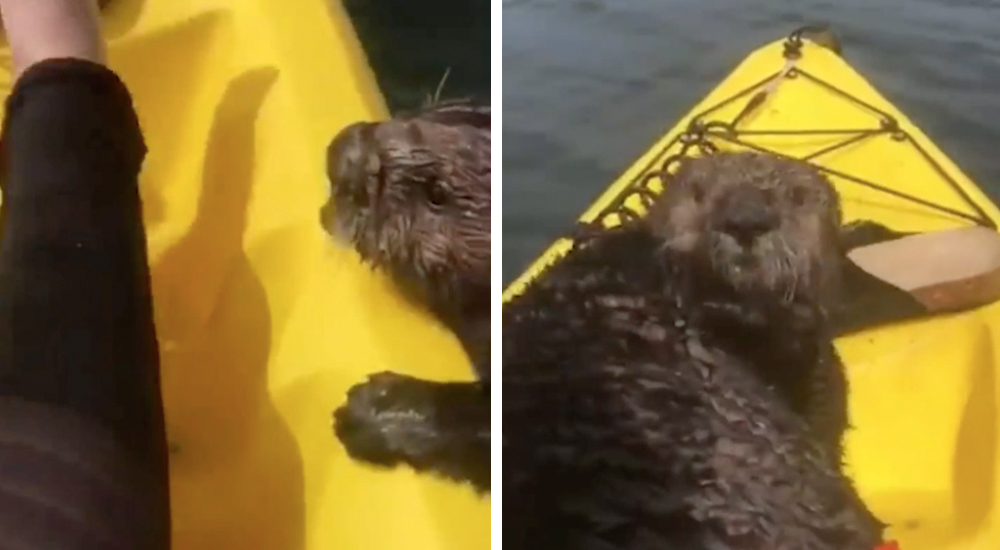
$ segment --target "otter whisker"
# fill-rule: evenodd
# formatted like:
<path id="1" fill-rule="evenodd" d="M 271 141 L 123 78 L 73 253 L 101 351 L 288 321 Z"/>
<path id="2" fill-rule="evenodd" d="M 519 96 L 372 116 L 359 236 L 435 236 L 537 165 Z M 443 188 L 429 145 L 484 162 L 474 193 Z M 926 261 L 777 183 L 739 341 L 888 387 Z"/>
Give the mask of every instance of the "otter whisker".
<path id="1" fill-rule="evenodd" d="M 780 234 L 777 236 L 779 252 L 776 257 L 781 266 L 782 278 L 787 278 L 783 299 L 786 303 L 792 301 L 797 294 L 799 286 L 799 269 L 796 268 L 796 255 L 794 250 L 789 244 L 784 235 Z"/>
<path id="2" fill-rule="evenodd" d="M 449 66 L 445 70 L 443 75 L 437 86 L 433 95 L 429 95 L 425 101 L 425 106 L 429 107 L 434 105 L 439 102 L 445 84 L 450 74 L 451 67 Z"/>

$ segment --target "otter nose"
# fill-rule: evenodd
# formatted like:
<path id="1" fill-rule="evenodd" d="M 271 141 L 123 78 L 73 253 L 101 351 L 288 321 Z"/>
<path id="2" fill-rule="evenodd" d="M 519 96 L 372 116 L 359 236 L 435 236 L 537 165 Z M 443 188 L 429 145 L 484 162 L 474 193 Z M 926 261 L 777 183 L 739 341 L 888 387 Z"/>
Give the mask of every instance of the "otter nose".
<path id="1" fill-rule="evenodd" d="M 742 195 L 729 202 L 724 210 L 724 215 L 721 225 L 722 230 L 737 240 L 741 245 L 748 246 L 758 237 L 776 228 L 780 221 L 777 213 L 762 197 Z"/>
<path id="2" fill-rule="evenodd" d="M 327 174 L 335 184 L 340 182 L 347 183 L 354 181 L 364 181 L 373 157 L 375 143 L 372 123 L 360 122 L 350 125 L 341 130 L 331 141 L 327 148 Z"/>

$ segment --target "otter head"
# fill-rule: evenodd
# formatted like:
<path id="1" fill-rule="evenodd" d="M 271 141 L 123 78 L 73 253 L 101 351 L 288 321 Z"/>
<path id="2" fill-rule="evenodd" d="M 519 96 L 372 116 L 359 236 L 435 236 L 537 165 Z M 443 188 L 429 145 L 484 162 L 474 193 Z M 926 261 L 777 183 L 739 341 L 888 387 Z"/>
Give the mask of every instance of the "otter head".
<path id="1" fill-rule="evenodd" d="M 654 231 L 664 238 L 669 249 L 700 256 L 720 279 L 739 291 L 776 293 L 783 301 L 808 300 L 828 307 L 835 294 L 842 254 L 838 242 L 841 213 L 838 195 L 828 180 L 817 170 L 806 163 L 758 153 L 721 153 L 716 155 L 686 159 L 668 183 L 662 195 L 650 210 L 648 219 Z"/>
<path id="2" fill-rule="evenodd" d="M 465 102 L 447 102 L 431 106 L 421 111 L 382 122 L 353 124 L 339 132 L 328 145 L 327 170 L 334 191 L 321 212 L 321 221 L 327 232 L 350 243 L 368 264 L 386 270 L 392 278 L 438 314 L 459 315 L 482 300 L 488 306 L 490 263 L 490 141 L 490 108 Z"/>

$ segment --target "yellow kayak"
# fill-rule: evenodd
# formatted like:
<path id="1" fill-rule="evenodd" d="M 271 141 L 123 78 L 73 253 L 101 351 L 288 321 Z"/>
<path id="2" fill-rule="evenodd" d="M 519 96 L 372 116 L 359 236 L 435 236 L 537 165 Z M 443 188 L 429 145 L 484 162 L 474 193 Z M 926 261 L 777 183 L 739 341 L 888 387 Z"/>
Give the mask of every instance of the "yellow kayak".
<path id="1" fill-rule="evenodd" d="M 455 379 L 473 376 L 456 338 L 430 317 L 405 303 L 388 281 L 361 264 L 353 251 L 330 241 L 319 226 L 319 209 L 328 195 L 324 153 L 331 136 L 349 123 L 386 117 L 385 105 L 350 23 L 338 2 L 315 0 L 111 0 L 105 16 L 111 64 L 131 89 L 149 149 L 142 180 L 163 371 L 163 387 L 170 444 L 175 548 L 182 550 L 258 549 L 263 550 L 463 550 L 489 547 L 489 505 L 470 490 L 406 471 L 379 471 L 351 462 L 331 432 L 331 411 L 343 402 L 346 390 L 374 370 L 397 369 L 426 377 Z M 0 78 L 6 96 L 10 89 L 10 75 Z"/>
<path id="2" fill-rule="evenodd" d="M 646 173 L 659 168 L 671 155 L 721 150 L 757 149 L 808 160 L 828 173 L 843 198 L 845 220 L 870 219 L 901 231 L 924 231 L 978 225 L 996 228 L 1000 212 L 987 196 L 912 123 L 833 50 L 796 34 L 753 52 L 698 105 L 618 178 L 582 216 L 581 221 L 615 225 L 629 210 L 641 216 L 645 207 L 638 190 Z M 994 350 L 1000 348 L 1000 303 L 963 313 L 898 323 L 867 330 L 837 340 L 838 348 L 848 366 L 852 390 L 850 408 L 854 429 L 848 435 L 847 462 L 861 493 L 876 514 L 891 525 L 886 535 L 899 541 L 901 550 L 995 550 L 1000 544 L 1000 488 L 998 446 L 998 358 Z M 556 241 L 503 295 L 508 300 L 570 246 L 568 240 Z"/>

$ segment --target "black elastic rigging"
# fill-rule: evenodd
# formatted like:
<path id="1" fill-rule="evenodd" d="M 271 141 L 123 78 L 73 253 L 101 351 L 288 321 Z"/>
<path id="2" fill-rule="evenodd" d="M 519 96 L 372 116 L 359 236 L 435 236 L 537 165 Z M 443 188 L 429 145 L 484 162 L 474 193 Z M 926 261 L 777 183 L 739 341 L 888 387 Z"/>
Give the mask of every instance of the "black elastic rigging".
<path id="1" fill-rule="evenodd" d="M 953 178 L 899 123 L 892 115 L 811 74 L 795 65 L 802 55 L 803 35 L 816 32 L 828 32 L 824 26 L 808 26 L 797 30 L 790 34 L 784 45 L 785 68 L 780 70 L 693 116 L 684 132 L 667 143 L 642 171 L 589 225 L 607 226 L 609 217 L 616 215 L 621 223 L 638 218 L 642 215 L 627 204 L 630 198 L 637 197 L 647 209 L 659 194 L 650 187 L 657 179 L 665 188 L 676 166 L 695 149 L 707 156 L 719 152 L 715 140 L 785 158 L 806 162 L 823 173 L 987 227 L 995 229 L 996 224 Z M 865 179 L 819 165 L 814 162 L 818 157 L 881 135 L 886 135 L 895 140 L 910 144 L 944 181 L 975 211 L 974 215 L 928 201 Z M 738 125 L 763 105 L 782 79 L 804 78 L 832 92 L 878 117 L 879 127 L 867 128 L 792 130 L 740 130 Z M 741 139 L 746 136 L 769 136 L 804 135 L 844 136 L 843 140 L 801 158 L 797 158 Z M 750 100 L 730 122 L 708 118 L 722 109 L 748 96 Z M 678 143 L 681 147 L 675 154 L 667 155 Z"/>

